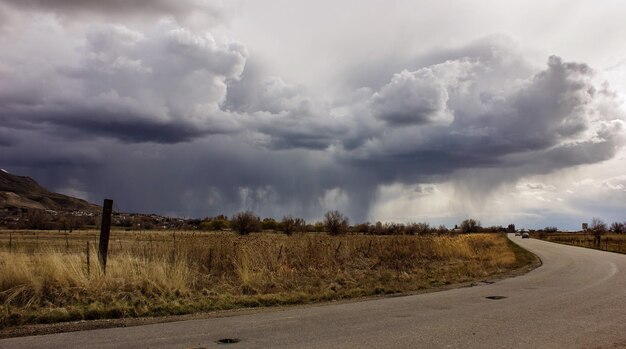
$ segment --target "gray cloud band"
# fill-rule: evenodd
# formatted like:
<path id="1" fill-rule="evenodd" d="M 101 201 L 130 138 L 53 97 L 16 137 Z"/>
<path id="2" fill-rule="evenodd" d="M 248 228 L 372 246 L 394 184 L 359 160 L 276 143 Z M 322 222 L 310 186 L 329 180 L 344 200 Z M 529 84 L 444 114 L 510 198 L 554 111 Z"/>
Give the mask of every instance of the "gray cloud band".
<path id="1" fill-rule="evenodd" d="M 0 72 L 0 120 L 4 129 L 39 134 L 41 139 L 27 145 L 13 139 L 0 141 L 0 145 L 23 153 L 20 159 L 3 152 L 0 161 L 26 168 L 38 166 L 37 147 L 56 147 L 48 162 L 67 168 L 98 196 L 110 191 L 122 196 L 133 210 L 143 208 L 125 193 L 136 192 L 144 197 L 161 179 L 171 182 L 170 187 L 151 194 L 153 210 L 166 213 L 217 214 L 248 208 L 260 210 L 262 214 L 293 213 L 315 218 L 323 210 L 349 199 L 347 210 L 356 221 L 365 218 L 378 185 L 393 182 L 413 183 L 446 178 L 456 171 L 474 168 L 519 168 L 518 176 L 610 159 L 624 142 L 624 117 L 614 94 L 605 85 L 595 83 L 593 70 L 583 64 L 563 62 L 558 56 L 549 57 L 546 67 L 529 72 L 528 64 L 517 52 L 498 42 L 481 42 L 417 69 L 400 71 L 377 86 L 362 88 L 347 102 L 323 103 L 307 96 L 305 89 L 264 74 L 262 67 L 249 60 L 245 46 L 234 42 L 218 42 L 207 34 L 199 35 L 168 22 L 146 34 L 118 26 L 101 26 L 87 34 L 76 65 L 57 64 L 45 74 L 51 85 L 41 86 L 38 75 L 25 74 L 10 64 Z M 128 184 L 114 189 L 95 184 L 94 168 L 109 174 L 123 175 Z M 75 144 L 94 149 L 72 158 Z M 63 178 L 55 176 L 49 184 L 59 187 Z M 176 198 L 166 203 L 157 197 Z M 55 156 L 64 161 L 53 162 Z"/>
<path id="2" fill-rule="evenodd" d="M 182 21 L 200 14 L 205 20 L 216 21 L 221 20 L 226 17 L 230 9 L 221 2 L 209 0 L 180 0 L 176 1 L 160 0 L 3 0 L 3 4 L 15 9 L 48 13 L 52 13 L 67 20 L 75 19 L 82 16 L 102 16 L 107 17 L 114 16 L 118 18 L 125 17 L 147 17 L 172 16 Z"/>

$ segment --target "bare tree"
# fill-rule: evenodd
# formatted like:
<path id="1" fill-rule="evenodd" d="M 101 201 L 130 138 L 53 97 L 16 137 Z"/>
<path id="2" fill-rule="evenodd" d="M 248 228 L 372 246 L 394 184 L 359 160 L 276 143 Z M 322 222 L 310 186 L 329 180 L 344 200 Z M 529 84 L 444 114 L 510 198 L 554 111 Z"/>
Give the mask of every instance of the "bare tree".
<path id="1" fill-rule="evenodd" d="M 324 216 L 324 227 L 327 232 L 331 235 L 338 235 L 343 234 L 347 231 L 349 223 L 348 222 L 348 218 L 343 215 L 339 211 L 335 210 L 336 211 L 331 211 L 327 212 Z"/>
<path id="2" fill-rule="evenodd" d="M 626 230 L 625 224 L 620 222 L 615 222 L 611 224 L 610 230 L 614 233 L 619 234 L 623 234 Z"/>
<path id="3" fill-rule="evenodd" d="M 470 218 L 471 219 L 467 219 L 462 222 L 460 227 L 463 233 L 474 233 L 478 232 L 481 228 L 481 226 L 480 222 Z"/>
<path id="4" fill-rule="evenodd" d="M 590 231 L 594 234 L 594 244 L 599 247 L 600 245 L 601 240 L 601 236 L 606 233 L 607 229 L 606 225 L 600 218 L 594 217 L 592 220 Z"/>
<path id="5" fill-rule="evenodd" d="M 295 218 L 291 216 L 285 216 L 282 221 L 281 223 L 281 227 L 283 232 L 288 235 L 292 235 L 295 232 L 299 232 L 303 231 L 305 225 L 305 221 L 301 218 Z"/>
<path id="6" fill-rule="evenodd" d="M 252 232 L 257 232 L 261 231 L 261 226 L 260 219 L 250 211 L 246 211 L 235 214 L 231 220 L 230 224 L 232 228 L 236 230 L 240 235 L 246 235 Z"/>

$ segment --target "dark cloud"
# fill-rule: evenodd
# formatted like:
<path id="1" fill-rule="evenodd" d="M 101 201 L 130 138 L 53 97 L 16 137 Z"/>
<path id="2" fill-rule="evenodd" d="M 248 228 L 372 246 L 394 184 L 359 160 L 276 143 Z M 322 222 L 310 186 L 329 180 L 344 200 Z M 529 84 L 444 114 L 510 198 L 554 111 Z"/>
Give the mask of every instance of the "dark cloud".
<path id="1" fill-rule="evenodd" d="M 37 175 L 53 190 L 75 186 L 97 202 L 106 196 L 114 198 L 122 210 L 200 216 L 252 209 L 263 215 L 279 217 L 286 213 L 316 219 L 327 209 L 341 208 L 355 221 L 365 220 L 379 187 L 391 183 L 411 184 L 455 180 L 457 174 L 476 173 L 477 180 L 464 182 L 485 191 L 504 181 L 610 159 L 624 142 L 624 121 L 615 96 L 608 87 L 597 83 L 591 68 L 550 56 L 545 66 L 533 69 L 513 46 L 490 40 L 428 56 L 414 66 L 401 67 L 382 80 L 371 78 L 377 82 L 353 89 L 347 96 L 329 101 L 316 98 L 306 88 L 267 74 L 262 65 L 250 60 L 243 44 L 216 41 L 209 34 L 197 34 L 170 22 L 142 33 L 120 26 L 95 27 L 67 64 L 54 63 L 39 74 L 21 74 L 24 68 L 7 63 L 0 71 L 0 132 L 17 132 L 30 142 L 5 141 L 0 163 L 11 171 Z"/>
<path id="2" fill-rule="evenodd" d="M 300 148 L 316 150 L 323 150 L 333 144 L 338 143 L 338 139 L 347 132 L 348 125 L 333 117 L 329 106 L 315 101 L 308 97 L 304 88 L 299 86 L 290 85 L 278 77 L 267 76 L 263 74 L 263 67 L 253 60 L 246 65 L 240 80 L 235 80 L 229 83 L 227 95 L 222 107 L 229 112 L 246 115 L 241 120 L 245 129 L 257 131 L 261 136 L 258 142 L 272 149 L 283 149 Z"/>
<path id="3" fill-rule="evenodd" d="M 19 139 L 15 136 L 14 132 L 11 132 L 11 130 L 1 127 L 0 128 L 0 147 L 7 147 L 13 145 L 18 142 L 16 141 Z"/>
<path id="4" fill-rule="evenodd" d="M 291 214 L 309 218 L 319 218 L 324 211 L 335 207 L 332 202 L 322 200 L 326 191 L 339 187 L 350 194 L 350 200 L 364 198 L 350 193 L 360 186 L 360 179 L 351 178 L 346 170 L 321 154 L 312 154 L 305 150 L 274 151 L 254 146 L 229 137 L 218 136 L 207 139 L 169 145 L 152 143 L 120 144 L 108 139 L 78 141 L 64 144 L 46 137 L 13 147 L 11 153 L 1 152 L 0 157 L 1 166 L 12 172 L 32 175 L 50 188 L 56 190 L 73 186 L 78 190 L 86 191 L 93 202 L 99 202 L 106 197 L 113 198 L 120 209 L 128 211 L 155 212 L 196 217 L 224 214 L 250 209 L 261 215 L 280 218 L 284 215 Z M 364 218 L 365 207 L 371 198 L 366 198 L 343 210 L 354 218 Z M 98 152 L 89 155 L 88 149 Z M 44 148 L 54 150 L 44 153 Z"/>
<path id="5" fill-rule="evenodd" d="M 523 80 L 496 80 L 491 74 L 498 74 L 498 69 L 490 69 L 493 61 L 483 61 L 478 57 L 466 57 L 457 61 L 449 61 L 429 67 L 438 81 L 432 85 L 445 89 L 448 101 L 438 111 L 449 109 L 452 119 L 447 125 L 432 124 L 423 118 L 423 110 L 431 110 L 432 100 L 423 100 L 428 92 L 415 99 L 410 86 L 403 89 L 406 93 L 392 93 L 389 104 L 398 109 L 390 115 L 402 115 L 404 120 L 414 120 L 416 125 L 405 122 L 382 127 L 370 120 L 373 135 L 366 142 L 342 155 L 344 159 L 378 172 L 382 180 L 419 181 L 421 176 L 432 174 L 445 175 L 464 168 L 509 167 L 536 165 L 538 172 L 543 167 L 550 170 L 605 160 L 612 157 L 623 142 L 623 116 L 606 88 L 593 85 L 593 71 L 584 64 L 567 63 L 554 56 L 548 60 L 547 68 Z M 372 99 L 375 106 L 381 103 L 382 92 L 374 92 Z M 380 118 L 379 110 L 374 107 L 374 116 Z M 404 72 L 404 76 L 412 76 L 411 72 Z M 548 165 L 543 162 L 554 157 Z M 386 90 L 389 85 L 385 85 L 381 90 Z M 397 74 L 391 81 L 399 79 Z"/>
<path id="6" fill-rule="evenodd" d="M 55 126 L 55 133 L 67 136 L 71 134 L 78 138 L 84 138 L 98 136 L 116 138 L 124 142 L 142 142 L 171 143 L 185 142 L 209 133 L 208 129 L 200 129 L 196 126 L 188 123 L 173 123 L 153 121 L 149 119 L 143 119 L 130 113 L 124 114 L 130 119 L 126 120 L 116 119 L 119 114 L 113 114 L 97 109 L 85 110 L 73 109 L 73 113 L 66 111 L 59 114 L 49 113 L 42 118 L 43 122 L 52 121 Z M 84 118 L 87 114 L 90 118 Z"/>
<path id="7" fill-rule="evenodd" d="M 394 75 L 390 83 L 382 87 L 372 98 L 372 106 L 374 115 L 390 124 L 404 125 L 434 123 L 440 122 L 449 123 L 453 117 L 447 109 L 448 94 L 445 83 L 441 82 L 432 70 L 426 68 L 413 72 L 404 71 Z"/>
<path id="8" fill-rule="evenodd" d="M 48 125 L 51 131 L 62 133 L 80 131 L 89 136 L 107 136 L 130 142 L 152 142 L 175 143 L 210 134 L 231 132 L 239 127 L 234 117 L 223 112 L 220 106 L 226 95 L 228 80 L 237 78 L 243 69 L 247 53 L 243 46 L 234 42 L 218 43 L 209 34 L 197 35 L 172 23 L 163 23 L 153 32 L 145 34 L 120 26 L 105 26 L 92 30 L 86 37 L 77 65 L 63 65 L 59 61 L 46 75 L 47 83 L 41 85 L 42 76 L 21 74 L 18 70 L 5 72 L 6 81 L 0 85 L 0 119 L 7 125 Z"/>
<path id="9" fill-rule="evenodd" d="M 81 15 L 97 15 L 110 17 L 114 16 L 118 20 L 122 17 L 138 17 L 171 15 L 181 20 L 197 15 L 214 22 L 220 20 L 229 15 L 231 9 L 220 2 L 208 0 L 180 0 L 176 1 L 160 0 L 3 0 L 3 3 L 17 9 L 51 12 L 66 19 L 73 19 Z"/>

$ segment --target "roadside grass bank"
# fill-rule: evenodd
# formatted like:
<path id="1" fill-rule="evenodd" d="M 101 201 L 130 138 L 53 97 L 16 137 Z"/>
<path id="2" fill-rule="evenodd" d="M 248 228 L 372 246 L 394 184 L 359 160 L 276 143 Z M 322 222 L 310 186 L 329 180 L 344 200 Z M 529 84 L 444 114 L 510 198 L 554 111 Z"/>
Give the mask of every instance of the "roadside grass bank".
<path id="1" fill-rule="evenodd" d="M 94 231 L 63 233 L 1 231 L 0 240 L 0 328 L 29 324 L 83 320 L 174 315 L 240 308 L 311 303 L 375 295 L 403 293 L 482 279 L 531 264 L 535 257 L 509 240 L 502 234 L 475 234 L 452 236 L 382 236 L 306 234 L 289 235 L 265 233 L 242 236 L 220 232 L 112 232 L 106 275 L 98 267 Z M 88 272 L 86 246 L 88 240 L 90 244 Z"/>
<path id="2" fill-rule="evenodd" d="M 607 233 L 600 236 L 599 244 L 593 233 L 578 232 L 576 233 L 536 233 L 532 234 L 534 238 L 557 243 L 575 246 L 595 249 L 612 252 L 622 253 L 626 254 L 626 234 L 621 234 Z"/>

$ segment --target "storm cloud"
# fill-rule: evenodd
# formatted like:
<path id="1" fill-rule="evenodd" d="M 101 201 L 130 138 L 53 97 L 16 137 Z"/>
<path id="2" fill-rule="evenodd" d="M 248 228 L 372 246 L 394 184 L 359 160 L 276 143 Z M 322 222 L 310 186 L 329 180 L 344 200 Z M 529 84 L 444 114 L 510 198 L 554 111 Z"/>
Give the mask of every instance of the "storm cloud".
<path id="1" fill-rule="evenodd" d="M 75 20 L 82 16 L 108 18 L 113 16 L 119 19 L 126 17 L 148 17 L 171 16 L 181 21 L 192 19 L 195 15 L 214 22 L 219 21 L 230 15 L 232 9 L 221 1 L 203 0 L 180 0 L 176 1 L 158 0 L 5 0 L 1 2 L 12 9 L 53 13 L 64 20 Z"/>
<path id="2" fill-rule="evenodd" d="M 0 162 L 3 168 L 34 176 L 52 189 L 84 192 L 91 201 L 113 196 L 120 209 L 197 217 L 251 209 L 264 216 L 298 215 L 314 220 L 326 210 L 339 208 L 356 221 L 371 219 L 370 212 L 384 186 L 402 185 L 419 187 L 421 196 L 435 194 L 437 182 L 456 181 L 470 191 L 475 188 L 485 194 L 502 183 L 514 183 L 520 178 L 610 160 L 623 147 L 626 126 L 620 99 L 590 66 L 555 56 L 544 57 L 541 63 L 526 58 L 514 41 L 502 36 L 484 38 L 466 45 L 431 50 L 375 70 L 349 69 L 334 82 L 346 94 L 334 96 L 311 90 L 307 86 L 270 73 L 244 43 L 198 31 L 170 18 L 143 26 L 103 23 L 86 26 L 71 35 L 77 39 L 53 51 L 45 61 L 22 53 L 18 44 L 3 40 L 2 49 L 12 53 L 0 59 Z M 121 11 L 140 12 L 147 2 L 5 1 L 15 11 L 49 11 L 67 14 L 89 12 L 107 16 Z M 150 2 L 150 11 L 185 16 L 210 3 L 192 1 L 172 2 Z M 479 180 L 467 178 L 468 173 L 478 173 Z M 58 25 L 59 36 L 70 26 Z"/>
<path id="3" fill-rule="evenodd" d="M 195 34 L 170 22 L 163 22 L 151 33 L 141 33 L 116 24 L 91 29 L 86 35 L 75 66 L 53 61 L 51 69 L 42 73 L 48 79 L 43 85 L 40 75 L 25 75 L 19 70 L 10 68 L 0 72 L 4 84 L 0 89 L 0 118 L 4 125 L 47 125 L 56 132 L 79 131 L 88 136 L 98 135 L 114 137 L 127 142 L 152 141 L 170 143 L 185 141 L 206 134 L 231 132 L 236 126 L 229 116 L 222 115 L 220 106 L 226 95 L 226 81 L 238 78 L 243 69 L 247 53 L 242 45 L 234 42 L 217 43 L 210 34 Z"/>

